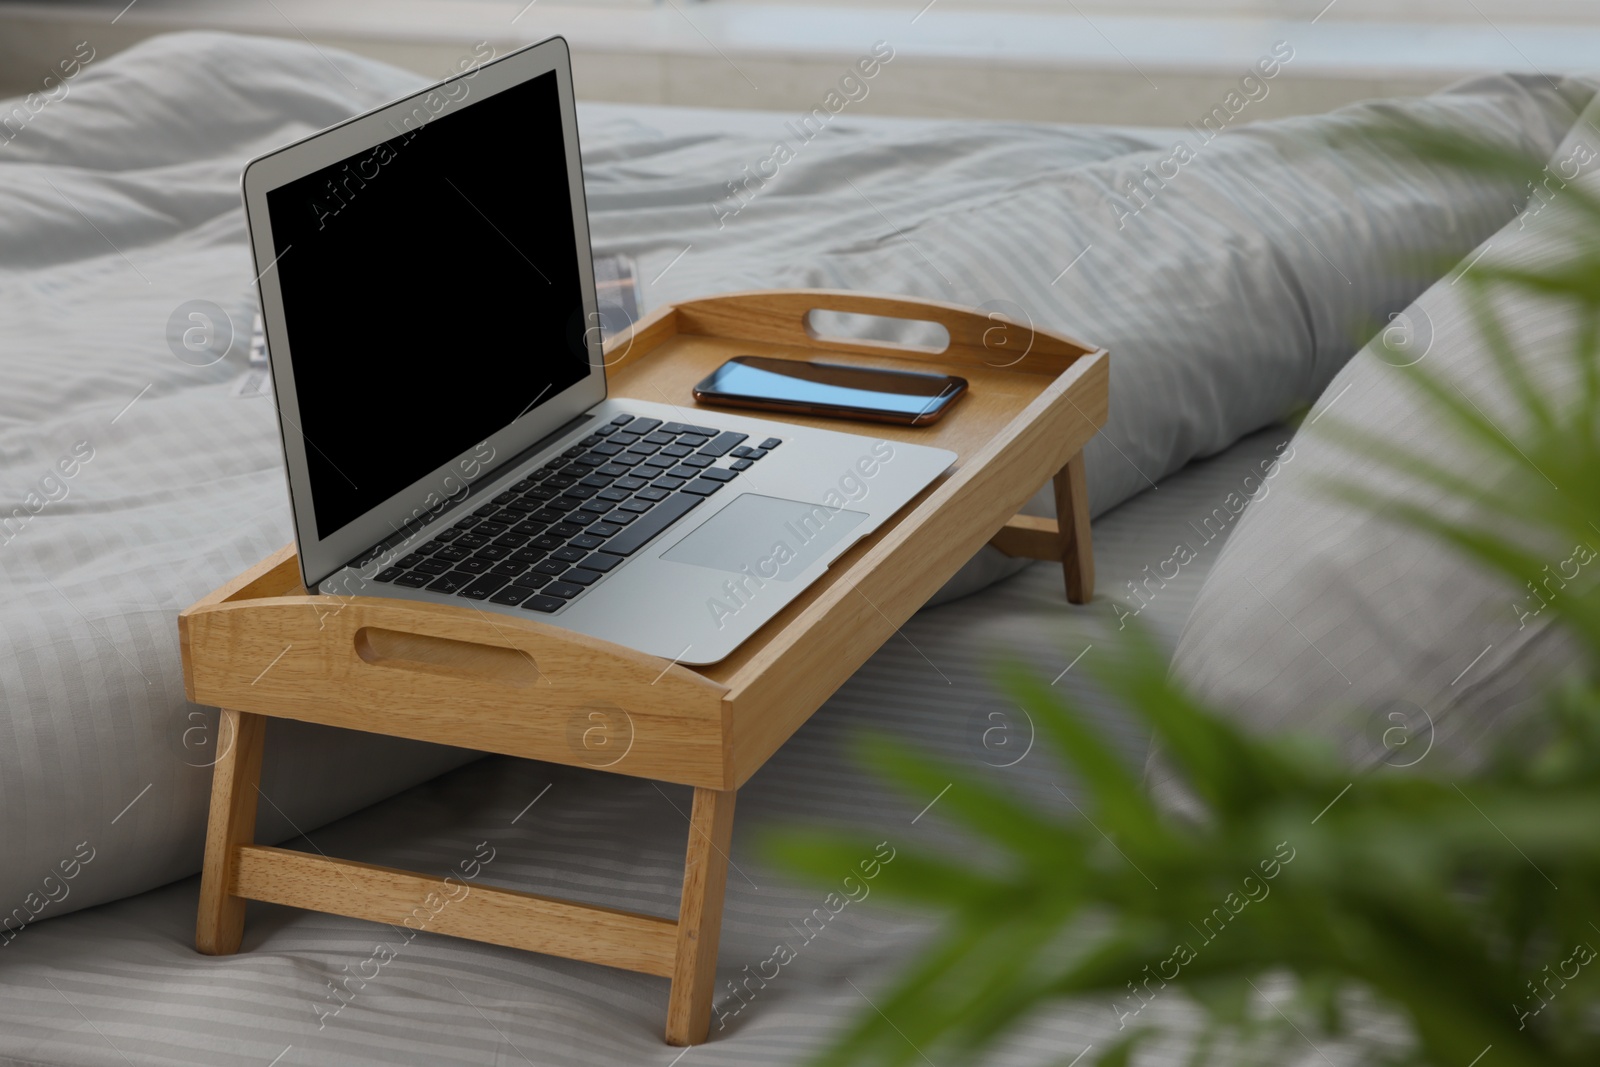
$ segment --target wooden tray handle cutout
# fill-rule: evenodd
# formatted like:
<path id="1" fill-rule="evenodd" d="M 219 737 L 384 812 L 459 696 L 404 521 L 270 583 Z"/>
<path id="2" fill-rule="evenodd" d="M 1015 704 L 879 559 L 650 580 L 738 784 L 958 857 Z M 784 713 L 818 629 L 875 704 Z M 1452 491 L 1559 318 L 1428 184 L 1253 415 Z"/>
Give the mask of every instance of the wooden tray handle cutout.
<path id="1" fill-rule="evenodd" d="M 1016 368 L 1019 372 L 1057 376 L 1079 358 L 1099 351 L 1094 347 L 1041 327 L 1023 309 L 1004 301 L 993 301 L 978 309 L 931 300 L 856 291 L 815 289 L 754 291 L 702 298 L 681 303 L 669 319 L 665 311 L 638 326 L 635 339 L 657 345 L 674 334 L 759 342 L 789 347 L 876 356 L 909 361 L 999 369 Z M 820 312 L 931 324 L 942 328 L 946 339 L 941 347 L 832 336 L 816 328 L 812 317 Z"/>
<path id="2" fill-rule="evenodd" d="M 887 354 L 938 356 L 948 352 L 952 336 L 948 327 L 920 313 L 908 315 L 895 315 L 860 312 L 846 312 L 824 307 L 814 307 L 805 312 L 803 323 L 806 334 L 810 340 L 826 347 L 834 347 L 842 344 L 883 350 Z M 819 313 L 838 317 L 852 324 L 863 324 L 875 322 L 909 323 L 934 327 L 942 338 L 937 346 L 919 345 L 865 337 L 835 334 L 817 329 L 817 317 Z"/>
<path id="3" fill-rule="evenodd" d="M 374 627 L 361 627 L 354 634 L 354 649 L 363 662 L 382 667 L 413 670 L 435 675 L 458 676 L 520 688 L 536 685 L 544 679 L 533 657 L 523 650 Z"/>

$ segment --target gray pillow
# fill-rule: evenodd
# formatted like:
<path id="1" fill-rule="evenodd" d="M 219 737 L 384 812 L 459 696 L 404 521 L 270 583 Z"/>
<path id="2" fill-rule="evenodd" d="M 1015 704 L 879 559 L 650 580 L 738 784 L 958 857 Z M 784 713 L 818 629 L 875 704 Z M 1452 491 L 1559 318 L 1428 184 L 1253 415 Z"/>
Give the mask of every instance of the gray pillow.
<path id="1" fill-rule="evenodd" d="M 851 133 L 817 139 L 722 232 L 703 219 L 705 206 L 683 194 L 627 217 L 662 248 L 640 273 L 651 279 L 689 244 L 695 246 L 645 294 L 655 302 L 750 286 L 828 287 L 905 293 L 992 309 L 1105 346 L 1111 351 L 1110 420 L 1086 451 L 1091 513 L 1098 515 L 1184 466 L 1310 404 L 1380 322 L 1409 305 L 1435 278 L 1414 265 L 1424 255 L 1463 256 L 1508 221 L 1529 192 L 1509 180 L 1489 180 L 1418 160 L 1361 135 L 1396 114 L 1468 132 L 1541 158 L 1552 152 L 1596 90 L 1591 81 L 1508 75 L 1475 79 L 1430 97 L 1365 103 L 1328 114 L 1247 125 L 1204 143 L 1192 130 L 1147 132 L 1159 146 L 1074 162 L 1083 132 L 1063 130 L 1032 150 L 1054 164 L 1043 169 L 1012 159 L 1012 181 L 945 180 L 930 165 L 900 166 L 885 180 L 886 158 L 927 156 L 929 136 Z M 979 589 L 1023 565 L 987 548 L 942 591 L 941 600 Z M 597 189 L 629 180 L 647 160 L 629 156 L 590 172 Z M 1054 513 L 1048 488 L 1027 510 Z M 968 138 L 968 124 L 949 124 L 945 138 Z M 995 362 L 1008 361 L 1026 340 L 1016 338 Z M 1192 150 L 1192 160 L 1177 166 L 1179 141 Z M 603 214 L 596 231 L 609 236 L 612 223 Z M 709 198 L 719 171 L 705 176 Z"/>
<path id="2" fill-rule="evenodd" d="M 1375 340 L 1333 380 L 1255 502 L 1244 513 L 1211 571 L 1180 637 L 1172 668 L 1174 675 L 1215 706 L 1257 731 L 1304 730 L 1331 740 L 1362 768 L 1422 766 L 1436 772 L 1478 761 L 1492 737 L 1536 704 L 1548 685 L 1577 662 L 1575 644 L 1526 588 L 1479 568 L 1429 535 L 1335 498 L 1326 487 L 1333 478 L 1431 509 L 1440 518 L 1492 523 L 1518 536 L 1515 520 L 1461 504 L 1428 485 L 1354 453 L 1315 425 L 1322 415 L 1421 453 L 1443 469 L 1476 480 L 1527 477 L 1525 471 L 1485 463 L 1481 453 L 1463 449 L 1453 428 L 1390 363 L 1426 361 L 1499 425 L 1514 433 L 1505 387 L 1458 276 L 1476 262 L 1537 267 L 1559 259 L 1566 241 L 1568 207 L 1557 193 L 1532 205 L 1389 325 L 1390 351 Z M 1497 294 L 1493 302 L 1531 377 L 1547 396 L 1560 396 L 1575 377 L 1571 346 L 1576 324 L 1568 307 L 1537 296 Z M 1551 158 L 1550 174 L 1571 177 L 1600 159 L 1600 104 L 1592 105 Z M 1169 769 L 1156 757 L 1148 772 L 1158 794 L 1182 803 Z M 1554 568 L 1575 550 L 1571 544 L 1542 544 Z M 1600 173 L 1579 175 L 1577 185 L 1600 192 Z"/>

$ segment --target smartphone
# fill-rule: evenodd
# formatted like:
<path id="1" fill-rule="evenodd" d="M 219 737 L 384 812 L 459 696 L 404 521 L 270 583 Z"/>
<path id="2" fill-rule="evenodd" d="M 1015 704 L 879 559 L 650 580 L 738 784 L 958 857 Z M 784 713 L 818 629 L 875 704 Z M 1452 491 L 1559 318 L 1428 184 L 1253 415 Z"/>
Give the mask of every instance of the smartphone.
<path id="1" fill-rule="evenodd" d="M 919 426 L 937 422 L 969 387 L 965 378 L 933 373 L 873 368 L 745 355 L 729 360 L 694 387 L 693 395 L 698 402 L 773 411 Z"/>

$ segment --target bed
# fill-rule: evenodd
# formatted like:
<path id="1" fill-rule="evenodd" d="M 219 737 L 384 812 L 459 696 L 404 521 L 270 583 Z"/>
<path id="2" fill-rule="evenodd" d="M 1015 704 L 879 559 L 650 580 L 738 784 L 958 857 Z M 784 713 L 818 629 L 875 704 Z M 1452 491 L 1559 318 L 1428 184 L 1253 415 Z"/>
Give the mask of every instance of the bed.
<path id="1" fill-rule="evenodd" d="M 765 826 L 796 818 L 874 826 L 886 842 L 941 839 L 938 812 L 890 795 L 842 754 L 855 728 L 885 728 L 976 766 L 1047 807 L 1067 804 L 1075 785 L 1029 744 L 1029 728 L 985 683 L 998 654 L 1021 655 L 1077 699 L 1135 762 L 1149 740 L 1081 681 L 1084 659 L 1132 613 L 1170 646 L 1228 528 L 1215 528 L 1190 564 L 1148 596 L 1144 577 L 1291 437 L 1282 420 L 1312 401 L 1366 335 L 1433 280 L 1401 262 L 1417 249 L 1469 249 L 1511 217 L 1520 191 L 1433 171 L 1413 161 L 1303 152 L 1384 109 L 1270 125 L 1209 148 L 1204 167 L 1146 182 L 1184 132 L 841 117 L 764 184 L 739 184 L 787 129 L 784 115 L 585 105 L 580 112 L 595 251 L 637 260 L 644 307 L 719 290 L 773 286 L 878 287 L 988 307 L 1019 323 L 1058 327 L 1113 349 L 1113 421 L 1088 452 L 1101 598 L 1086 611 L 1063 606 L 1057 573 L 985 553 L 870 661 L 743 791 L 725 914 L 712 1042 L 684 1053 L 658 1040 L 667 986 L 655 978 L 255 904 L 240 956 L 203 958 L 191 946 L 215 713 L 183 702 L 174 621 L 178 609 L 290 539 L 271 403 L 240 391 L 253 298 L 236 179 L 244 158 L 416 87 L 417 75 L 295 43 L 186 33 L 94 60 L 0 152 L 0 488 L 8 501 L 0 542 L 0 785 L 6 922 L 0 932 L 0 1064 L 788 1063 L 804 1059 L 914 950 L 930 919 L 859 904 L 818 920 L 821 897 L 763 868 L 753 850 Z M 259 839 L 440 874 L 476 857 L 488 882 L 667 916 L 675 910 L 688 794 L 633 779 L 290 726 L 267 749 L 295 752 L 294 767 L 267 764 Z M 1595 90 L 1593 81 L 1488 78 L 1410 107 L 1548 152 Z M 1015 1035 L 996 1063 L 1062 1062 L 1116 1032 L 1116 1015 L 1099 1004 L 1068 1004 Z M 178 342 L 196 300 L 226 312 L 205 359 Z M 784 938 L 796 954 L 776 978 L 748 980 Z M 1181 1036 L 1148 1046 L 1148 1063 L 1179 1063 Z M 351 308 L 351 344 L 370 309 Z"/>

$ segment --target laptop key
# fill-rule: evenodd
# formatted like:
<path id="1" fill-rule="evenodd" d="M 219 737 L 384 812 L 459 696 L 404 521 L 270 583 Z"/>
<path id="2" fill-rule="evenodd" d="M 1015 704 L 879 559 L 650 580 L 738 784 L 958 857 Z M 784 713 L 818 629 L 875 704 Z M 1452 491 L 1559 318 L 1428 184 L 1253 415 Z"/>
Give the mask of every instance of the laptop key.
<path id="1" fill-rule="evenodd" d="M 719 457 L 725 454 L 734 447 L 747 439 L 748 435 L 734 432 L 722 432 L 703 446 L 700 450 L 701 454 Z"/>
<path id="2" fill-rule="evenodd" d="M 595 469 L 595 474 L 601 476 L 612 478 L 622 478 L 629 475 L 630 467 L 626 465 L 611 463 Z"/>
<path id="3" fill-rule="evenodd" d="M 524 547 L 533 535 L 514 532 L 509 532 L 498 537 L 492 542 L 492 546 L 503 547 L 512 550 Z"/>
<path id="4" fill-rule="evenodd" d="M 662 490 L 673 491 L 680 488 L 695 476 L 692 470 L 685 476 L 670 472 L 651 483 L 653 487 Z"/>
<path id="5" fill-rule="evenodd" d="M 731 450 L 731 455 L 737 458 L 744 458 L 749 456 L 752 451 L 750 447 L 741 445 Z"/>
<path id="6" fill-rule="evenodd" d="M 502 536 L 520 535 L 536 536 L 542 533 L 547 529 L 549 524 L 530 518 L 511 527 L 511 534 Z"/>
<path id="7" fill-rule="evenodd" d="M 768 454 L 764 449 L 756 448 L 751 450 L 747 458 L 753 460 L 758 460 L 763 458 Z"/>
<path id="8" fill-rule="evenodd" d="M 497 521 L 484 520 L 469 536 L 480 536 L 491 539 L 505 532 L 510 528 L 510 524 Z"/>
<path id="9" fill-rule="evenodd" d="M 525 548 L 514 553 L 508 558 L 508 562 L 532 565 L 542 561 L 548 553 L 544 550 L 537 548 Z"/>
<path id="10" fill-rule="evenodd" d="M 465 559 L 468 555 L 467 549 L 453 544 L 434 552 L 433 558 L 452 562 Z"/>
<path id="11" fill-rule="evenodd" d="M 573 513 L 577 516 L 586 515 L 593 517 L 607 513 L 614 502 L 606 500 L 596 499 L 585 502 L 579 512 Z"/>
<path id="12" fill-rule="evenodd" d="M 734 471 L 742 471 L 748 469 L 753 465 L 753 460 L 746 458 L 741 458 L 733 461 L 730 466 Z"/>
<path id="13" fill-rule="evenodd" d="M 520 604 L 529 597 L 535 595 L 537 591 L 530 588 L 518 586 L 514 584 L 506 587 L 489 598 L 492 603 L 513 606 Z"/>
<path id="14" fill-rule="evenodd" d="M 699 469 L 681 464 L 666 472 L 671 477 L 680 479 L 684 482 L 691 480 L 699 475 Z"/>
<path id="15" fill-rule="evenodd" d="M 587 550 L 597 548 L 604 544 L 604 538 L 590 534 L 582 534 L 570 539 L 569 548 Z M 558 554 L 557 558 L 562 558 Z"/>
<path id="16" fill-rule="evenodd" d="M 588 528 L 588 533 L 594 536 L 602 538 L 607 538 L 621 531 L 621 527 L 607 522 L 597 522 Z"/>
<path id="17" fill-rule="evenodd" d="M 701 503 L 701 496 L 679 494 L 672 495 L 608 542 L 606 551 L 621 556 L 632 555 L 664 530 Z"/>
<path id="18" fill-rule="evenodd" d="M 476 575 L 451 572 L 436 579 L 427 585 L 428 590 L 444 593 L 454 593 L 467 585 Z"/>
<path id="19" fill-rule="evenodd" d="M 456 565 L 456 571 L 474 575 L 489 571 L 493 561 L 484 559 L 471 558 L 462 561 Z"/>
<path id="20" fill-rule="evenodd" d="M 602 577 L 601 573 L 578 567 L 574 567 L 561 577 L 562 582 L 585 586 L 589 586 Z"/>
<path id="21" fill-rule="evenodd" d="M 574 523 L 564 522 L 551 527 L 548 533 L 553 536 L 565 539 L 576 535 L 582 532 L 582 527 Z"/>
<path id="22" fill-rule="evenodd" d="M 521 604 L 523 609 L 549 613 L 555 612 L 565 605 L 566 601 L 541 594 L 532 596 Z"/>
<path id="23" fill-rule="evenodd" d="M 650 510 L 654 506 L 650 501 L 636 500 L 630 500 L 620 505 L 618 510 L 632 512 L 636 514 L 642 514 Z"/>
<path id="24" fill-rule="evenodd" d="M 456 595 L 473 600 L 485 600 L 508 583 L 508 577 L 488 573 L 477 579 L 459 591 Z"/>
<path id="25" fill-rule="evenodd" d="M 694 434 L 710 438 L 718 432 L 710 428 L 674 422 L 669 422 L 661 428 L 663 432 L 678 434 Z"/>
<path id="26" fill-rule="evenodd" d="M 431 575 L 437 575 L 447 573 L 451 568 L 451 563 L 443 560 L 434 559 L 432 560 L 425 560 L 415 566 L 414 571 L 416 573 Z"/>
<path id="27" fill-rule="evenodd" d="M 588 554 L 586 550 L 568 546 L 551 553 L 551 560 L 575 563 L 580 561 Z"/>
<path id="28" fill-rule="evenodd" d="M 542 591 L 545 595 L 562 598 L 564 600 L 575 597 L 584 591 L 584 586 L 567 583 L 563 581 L 554 581 L 543 587 Z"/>
<path id="29" fill-rule="evenodd" d="M 410 588 L 420 588 L 428 584 L 435 576 L 418 573 L 405 573 L 395 580 L 395 584 Z"/>
<path id="30" fill-rule="evenodd" d="M 770 437 L 761 442 L 759 448 L 769 451 L 777 447 L 782 443 L 781 439 Z"/>
<path id="31" fill-rule="evenodd" d="M 622 445 L 624 447 L 631 446 L 641 440 L 641 436 L 624 430 L 616 433 L 611 439 L 614 443 Z"/>
<path id="32" fill-rule="evenodd" d="M 703 497 L 711 495 L 722 487 L 721 482 L 707 478 L 699 478 L 684 487 L 681 493 L 692 494 Z"/>
<path id="33" fill-rule="evenodd" d="M 730 481 L 737 477 L 737 472 L 726 468 L 711 467 L 700 472 L 702 477 L 718 482 L 725 483 Z"/>
<path id="34" fill-rule="evenodd" d="M 618 509 L 611 512 L 603 517 L 604 522 L 609 525 L 625 527 L 634 522 L 638 515 Z"/>
<path id="35" fill-rule="evenodd" d="M 610 436 L 619 430 L 619 426 L 612 424 L 608 424 L 595 430 L 596 435 L 602 437 Z"/>
<path id="36" fill-rule="evenodd" d="M 474 558 L 496 562 L 509 556 L 511 549 L 492 544 L 476 550 L 473 554 Z"/>
<path id="37" fill-rule="evenodd" d="M 565 521 L 566 509 L 547 507 L 533 513 L 532 518 L 540 522 L 549 523 L 559 523 Z"/>
<path id="38" fill-rule="evenodd" d="M 653 502 L 657 502 L 666 498 L 669 494 L 668 490 L 652 486 L 647 488 L 640 490 L 636 494 L 639 499 Z"/>
<path id="39" fill-rule="evenodd" d="M 651 444 L 658 445 L 669 445 L 673 443 L 674 438 L 672 434 L 657 431 L 644 437 L 643 440 Z"/>
<path id="40" fill-rule="evenodd" d="M 404 573 L 403 568 L 396 566 L 391 566 L 381 571 L 374 577 L 377 582 L 389 583 L 393 582 Z"/>
<path id="41" fill-rule="evenodd" d="M 603 490 L 597 494 L 597 499 L 614 503 L 618 503 L 629 498 L 631 494 L 628 490 L 614 487 Z"/>
<path id="42" fill-rule="evenodd" d="M 644 417 L 636 417 L 626 428 L 626 432 L 642 435 L 648 434 L 662 425 L 661 420 Z"/>
<path id="43" fill-rule="evenodd" d="M 564 472 L 550 476 L 542 483 L 542 487 L 549 487 L 558 490 L 568 487 L 577 483 L 577 478 Z M 585 467 L 581 469 L 585 477 L 590 468 Z"/>
<path id="44" fill-rule="evenodd" d="M 410 568 L 423 561 L 426 557 L 426 552 L 412 552 L 398 561 L 399 566 L 406 568 Z"/>
<path id="45" fill-rule="evenodd" d="M 584 569 L 603 573 L 608 572 L 623 561 L 623 557 L 604 552 L 593 552 L 579 565 Z"/>
<path id="46" fill-rule="evenodd" d="M 603 441 L 593 445 L 591 451 L 596 454 L 608 457 L 613 456 L 623 451 L 625 447 L 624 443 L 620 443 L 615 439 Z"/>
<path id="47" fill-rule="evenodd" d="M 547 552 L 556 550 L 564 546 L 565 538 L 556 534 L 552 532 L 535 538 L 531 546 Z"/>
<path id="48" fill-rule="evenodd" d="M 706 444 L 716 434 L 712 433 L 704 435 L 685 435 L 679 439 L 679 443 L 690 448 L 692 450 L 697 449 Z"/>
<path id="49" fill-rule="evenodd" d="M 590 488 L 598 492 L 607 488 L 612 484 L 615 476 L 603 474 L 603 469 L 597 469 L 594 474 L 589 475 L 580 481 L 579 486 Z"/>
<path id="50" fill-rule="evenodd" d="M 531 564 L 527 562 L 520 562 L 508 559 L 495 564 L 490 570 L 490 573 L 505 575 L 509 578 L 516 578 L 528 570 Z"/>
<path id="51" fill-rule="evenodd" d="M 569 568 L 569 564 L 552 560 L 547 560 L 535 565 L 534 569 L 536 572 L 554 577 L 563 574 Z"/>
<path id="52" fill-rule="evenodd" d="M 490 539 L 489 537 L 473 532 L 461 536 L 452 544 L 451 548 L 468 549 L 475 549 L 488 544 Z"/>
<path id="53" fill-rule="evenodd" d="M 635 417 L 631 415 L 620 415 L 611 420 L 611 424 L 615 426 L 622 426 L 631 423 Z"/>
<path id="54" fill-rule="evenodd" d="M 660 454 L 677 458 L 679 458 L 693 454 L 694 449 L 688 445 L 678 444 L 673 444 L 662 449 Z"/>
<path id="55" fill-rule="evenodd" d="M 657 455 L 644 458 L 641 467 L 646 468 L 668 468 L 674 465 L 678 462 L 675 458 L 666 456 Z M 648 469 L 644 473 L 649 473 Z"/>
<path id="56" fill-rule="evenodd" d="M 697 455 L 685 458 L 682 462 L 683 465 L 694 468 L 703 468 L 711 466 L 717 457 L 710 456 L 703 451 Z"/>

